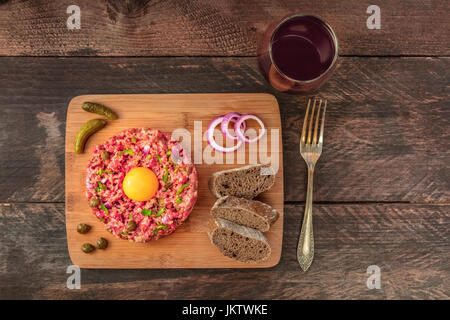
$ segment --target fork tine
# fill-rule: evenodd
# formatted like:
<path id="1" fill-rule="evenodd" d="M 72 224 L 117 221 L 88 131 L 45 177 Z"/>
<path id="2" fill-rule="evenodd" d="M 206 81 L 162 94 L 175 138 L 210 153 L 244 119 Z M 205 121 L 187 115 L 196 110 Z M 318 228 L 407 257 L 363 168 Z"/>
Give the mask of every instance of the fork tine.
<path id="1" fill-rule="evenodd" d="M 311 144 L 312 125 L 313 123 L 314 113 L 317 99 L 314 99 L 313 106 L 311 113 L 309 126 L 308 131 L 308 135 L 307 144 Z"/>
<path id="2" fill-rule="evenodd" d="M 313 138 L 312 144 L 316 144 L 317 143 L 317 139 L 318 127 L 320 115 L 320 111 L 322 103 L 322 99 L 320 99 L 319 105 L 317 110 L 315 122 Z"/>
<path id="3" fill-rule="evenodd" d="M 305 143 L 306 141 L 306 132 L 307 122 L 309 110 L 311 99 L 309 99 L 308 102 L 306 111 L 303 125 L 301 138 L 301 142 Z"/>
<path id="4" fill-rule="evenodd" d="M 320 145 L 322 145 L 323 141 L 323 135 L 324 127 L 325 115 L 327 103 L 327 101 L 325 98 L 324 105 L 324 106 L 322 114 L 322 119 L 320 131 L 319 144 Z"/>

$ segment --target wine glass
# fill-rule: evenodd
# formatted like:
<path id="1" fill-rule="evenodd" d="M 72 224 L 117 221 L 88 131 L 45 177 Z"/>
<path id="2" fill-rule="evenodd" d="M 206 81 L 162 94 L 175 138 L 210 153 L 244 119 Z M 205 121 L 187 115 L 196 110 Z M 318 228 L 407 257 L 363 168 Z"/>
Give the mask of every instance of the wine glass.
<path id="1" fill-rule="evenodd" d="M 258 60 L 260 68 L 269 83 L 277 90 L 294 94 L 305 93 L 318 89 L 330 77 L 336 66 L 338 55 L 338 41 L 336 35 L 331 26 L 316 16 L 301 14 L 293 14 L 285 17 L 279 21 L 270 25 L 265 32 L 258 46 Z"/>

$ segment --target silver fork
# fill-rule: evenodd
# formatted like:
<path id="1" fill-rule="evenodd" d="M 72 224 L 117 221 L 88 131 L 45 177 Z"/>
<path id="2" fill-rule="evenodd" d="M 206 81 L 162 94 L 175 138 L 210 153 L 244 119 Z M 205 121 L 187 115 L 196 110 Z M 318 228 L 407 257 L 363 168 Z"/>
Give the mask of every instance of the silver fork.
<path id="1" fill-rule="evenodd" d="M 314 253 L 314 243 L 312 217 L 313 180 L 314 170 L 316 164 L 322 152 L 324 124 L 327 100 L 318 99 L 314 99 L 311 114 L 309 115 L 311 100 L 309 98 L 300 140 L 300 153 L 307 165 L 308 169 L 308 179 L 307 192 L 304 216 L 297 249 L 297 259 L 303 271 L 307 271 L 313 261 Z M 317 136 L 320 116 L 321 121 L 319 137 Z M 315 113 L 316 104 L 319 100 L 317 111 Z M 308 114 L 310 117 L 308 127 Z M 322 101 L 324 101 L 324 105 L 322 109 Z M 314 132 L 312 132 L 314 122 Z"/>

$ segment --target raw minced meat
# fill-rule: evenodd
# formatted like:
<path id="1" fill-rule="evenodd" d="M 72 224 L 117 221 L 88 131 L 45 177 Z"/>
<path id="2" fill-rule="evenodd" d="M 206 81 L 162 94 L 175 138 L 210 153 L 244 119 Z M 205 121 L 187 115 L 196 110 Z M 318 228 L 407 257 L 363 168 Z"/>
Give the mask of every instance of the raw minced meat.
<path id="1" fill-rule="evenodd" d="M 87 167 L 86 192 L 88 202 L 95 197 L 99 199 L 98 206 L 92 207 L 93 212 L 99 220 L 103 222 L 108 231 L 120 238 L 140 242 L 145 242 L 171 234 L 181 224 L 187 219 L 193 208 L 197 199 L 198 179 L 196 168 L 189 161 L 180 144 L 158 130 L 136 128 L 126 130 L 111 138 L 96 147 Z M 123 180 L 128 171 L 137 167 L 144 167 L 153 171 L 158 179 L 159 183 L 159 188 L 155 196 L 147 201 L 136 201 L 127 197 L 122 189 Z M 132 231 L 127 231 L 127 223 L 131 220 L 135 221 L 137 227 Z M 105 158 L 105 150 L 108 154 Z"/>

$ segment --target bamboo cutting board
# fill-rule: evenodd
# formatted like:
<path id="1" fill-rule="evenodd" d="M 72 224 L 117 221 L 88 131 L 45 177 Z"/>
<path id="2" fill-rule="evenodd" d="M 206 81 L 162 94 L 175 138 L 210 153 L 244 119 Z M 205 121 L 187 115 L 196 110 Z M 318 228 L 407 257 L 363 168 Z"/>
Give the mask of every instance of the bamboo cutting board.
<path id="1" fill-rule="evenodd" d="M 69 254 L 73 263 L 84 268 L 258 268 L 276 266 L 281 256 L 283 225 L 283 173 L 281 127 L 278 105 L 274 96 L 267 94 L 150 94 L 148 95 L 88 95 L 75 97 L 69 104 L 67 113 L 65 161 L 66 227 Z M 195 164 L 199 178 L 198 200 L 187 221 L 169 236 L 147 243 L 136 243 L 114 237 L 92 213 L 85 197 L 86 166 L 95 146 L 121 131 L 129 128 L 148 127 L 170 134 L 176 129 L 185 128 L 192 134 L 191 150 L 194 150 L 194 122 L 201 121 L 203 135 L 210 121 L 215 117 L 232 111 L 242 113 L 253 113 L 260 117 L 268 129 L 267 140 L 267 152 L 269 156 L 278 158 L 278 169 L 274 186 L 258 198 L 277 209 L 281 216 L 266 234 L 272 249 L 272 253 L 269 259 L 264 262 L 256 264 L 248 264 L 236 261 L 224 256 L 210 242 L 207 232 L 209 211 L 216 199 L 208 190 L 208 180 L 213 172 L 242 166 L 249 163 L 262 162 L 256 150 L 245 143 L 245 164 L 238 164 L 236 154 L 233 159 L 223 157 L 223 164 L 208 164 L 204 161 L 200 164 Z M 101 116 L 83 111 L 80 106 L 86 101 L 102 103 L 115 111 L 120 119 L 113 121 L 109 121 L 106 127 L 89 138 L 83 155 L 74 154 L 73 142 L 78 129 L 87 121 Z M 95 245 L 98 237 L 104 237 L 110 242 L 107 250 L 97 250 L 89 255 L 81 252 L 81 244 L 88 242 Z M 77 233 L 76 226 L 80 223 L 87 223 L 92 227 L 91 231 L 84 235 Z M 271 154 L 271 141 L 278 141 L 278 149 Z M 206 141 L 202 141 L 202 153 L 208 145 Z M 273 129 L 278 129 L 278 139 Z"/>

